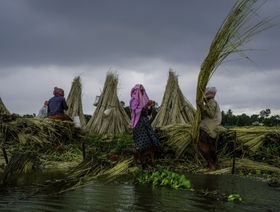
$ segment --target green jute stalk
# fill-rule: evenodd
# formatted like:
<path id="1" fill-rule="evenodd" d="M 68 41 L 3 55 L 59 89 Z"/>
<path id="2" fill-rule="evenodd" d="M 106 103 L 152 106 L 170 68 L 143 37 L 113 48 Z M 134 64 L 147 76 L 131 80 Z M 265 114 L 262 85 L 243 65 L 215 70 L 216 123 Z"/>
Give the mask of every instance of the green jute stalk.
<path id="1" fill-rule="evenodd" d="M 245 44 L 256 34 L 272 26 L 268 24 L 272 20 L 269 18 L 265 18 L 252 24 L 252 21 L 260 7 L 257 6 L 258 0 L 238 0 L 231 10 L 216 34 L 211 44 L 208 54 L 202 63 L 197 82 L 196 95 L 196 103 L 197 109 L 195 115 L 195 120 L 192 132 L 195 150 L 197 146 L 199 135 L 199 127 L 201 119 L 201 110 L 199 105 L 203 104 L 203 99 L 207 84 L 212 76 L 219 66 L 229 55 L 233 53 L 237 53 L 241 54 L 244 50 L 241 50 L 240 47 Z"/>

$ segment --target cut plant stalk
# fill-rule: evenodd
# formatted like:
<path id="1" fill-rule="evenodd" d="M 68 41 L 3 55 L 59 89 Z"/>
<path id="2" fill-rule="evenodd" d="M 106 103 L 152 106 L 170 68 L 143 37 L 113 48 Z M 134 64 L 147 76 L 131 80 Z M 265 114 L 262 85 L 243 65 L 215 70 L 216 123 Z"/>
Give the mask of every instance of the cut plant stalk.
<path id="1" fill-rule="evenodd" d="M 271 19 L 267 18 L 256 22 L 252 22 L 253 18 L 256 17 L 257 12 L 259 8 L 256 4 L 261 1 L 253 0 L 238 0 L 231 10 L 216 34 L 211 44 L 208 54 L 202 63 L 197 82 L 196 95 L 196 105 L 197 109 L 195 115 L 195 120 L 192 132 L 194 140 L 194 147 L 197 152 L 197 146 L 199 135 L 199 127 L 201 119 L 201 114 L 202 112 L 199 105 L 203 104 L 203 100 L 206 87 L 210 79 L 219 66 L 230 54 L 244 52 L 240 47 L 245 44 L 256 34 L 272 26 L 269 24 Z"/>

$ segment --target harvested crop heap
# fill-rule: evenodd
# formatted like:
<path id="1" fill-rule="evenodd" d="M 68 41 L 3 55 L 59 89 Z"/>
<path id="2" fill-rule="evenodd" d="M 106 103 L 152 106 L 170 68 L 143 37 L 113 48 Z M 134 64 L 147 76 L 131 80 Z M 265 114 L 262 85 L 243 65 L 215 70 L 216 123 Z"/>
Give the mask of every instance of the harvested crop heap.
<path id="1" fill-rule="evenodd" d="M 168 147 L 166 148 L 169 149 L 175 153 L 175 157 L 178 158 L 182 158 L 186 156 L 186 154 L 193 158 L 194 154 L 194 153 L 192 145 L 192 139 L 191 135 L 192 126 L 189 124 L 172 124 L 174 125 L 169 125 L 158 128 L 157 129 L 157 133 L 159 136 L 164 145 Z"/>
<path id="2" fill-rule="evenodd" d="M 11 146 L 17 148 L 13 150 L 9 149 L 13 152 L 17 150 L 23 151 L 27 150 L 40 151 L 44 153 L 48 151 L 51 151 L 57 147 L 65 144 L 69 144 L 73 140 L 79 135 L 72 122 L 49 120 L 50 119 L 28 118 L 23 118 L 11 116 L 4 116 L 0 116 L 3 121 L 0 122 L 1 143 L 7 146 Z"/>
<path id="3" fill-rule="evenodd" d="M 87 124 L 86 129 L 91 134 L 101 134 L 114 135 L 124 133 L 129 131 L 130 126 L 130 122 L 128 117 L 118 98 L 117 93 L 118 77 L 114 74 L 109 72 L 107 75 L 103 90 L 97 105 L 97 107 L 92 117 Z"/>
<path id="4" fill-rule="evenodd" d="M 0 114 L 4 114 L 9 115 L 10 113 L 8 109 L 6 107 L 1 98 L 0 99 Z"/>
<path id="5" fill-rule="evenodd" d="M 195 110 L 191 104 L 183 95 L 178 83 L 178 76 L 176 76 L 174 71 L 170 70 L 169 72 L 169 76 L 166 87 L 162 102 L 159 111 L 152 124 L 153 127 L 160 127 L 172 124 L 176 124 L 176 123 L 180 124 L 189 123 L 194 121 L 194 116 Z"/>
<path id="6" fill-rule="evenodd" d="M 82 128 L 85 127 L 86 123 L 85 117 L 83 112 L 82 97 L 82 86 L 80 81 L 80 77 L 78 76 L 79 77 L 75 77 L 72 83 L 71 89 L 67 98 L 67 101 L 68 109 L 66 113 L 69 117 L 70 116 L 73 120 L 75 116 L 78 116 L 80 120 L 80 123 Z"/>
<path id="7" fill-rule="evenodd" d="M 237 134 L 238 145 L 242 146 L 245 155 L 255 160 L 260 161 L 265 161 L 276 166 L 280 167 L 280 128 L 278 127 L 240 127 L 238 128 L 234 128 L 231 130 L 235 130 Z"/>

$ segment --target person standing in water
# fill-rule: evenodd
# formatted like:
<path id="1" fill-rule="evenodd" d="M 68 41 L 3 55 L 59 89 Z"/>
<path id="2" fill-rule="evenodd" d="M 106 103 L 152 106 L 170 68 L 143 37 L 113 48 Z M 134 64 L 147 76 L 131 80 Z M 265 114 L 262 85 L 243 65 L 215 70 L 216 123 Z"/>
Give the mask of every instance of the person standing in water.
<path id="1" fill-rule="evenodd" d="M 207 87 L 206 90 L 204 100 L 204 104 L 200 105 L 200 108 L 202 112 L 202 119 L 200 125 L 200 131 L 199 144 L 198 144 L 200 152 L 207 162 L 207 167 L 208 165 L 209 170 L 214 170 L 217 168 L 218 162 L 216 151 L 216 149 L 217 127 L 221 124 L 222 118 L 220 108 L 218 104 L 215 99 L 214 100 L 217 90 L 215 87 Z"/>
<path id="2" fill-rule="evenodd" d="M 130 107 L 131 113 L 131 126 L 133 130 L 133 138 L 135 145 L 136 153 L 138 156 L 142 165 L 142 168 L 145 168 L 149 165 L 154 164 L 154 157 L 156 152 L 159 151 L 159 141 L 154 132 L 152 128 L 150 123 L 149 116 L 151 114 L 153 106 L 156 105 L 154 101 L 150 100 L 145 90 L 144 86 L 140 84 L 137 84 L 132 88 L 131 93 Z"/>

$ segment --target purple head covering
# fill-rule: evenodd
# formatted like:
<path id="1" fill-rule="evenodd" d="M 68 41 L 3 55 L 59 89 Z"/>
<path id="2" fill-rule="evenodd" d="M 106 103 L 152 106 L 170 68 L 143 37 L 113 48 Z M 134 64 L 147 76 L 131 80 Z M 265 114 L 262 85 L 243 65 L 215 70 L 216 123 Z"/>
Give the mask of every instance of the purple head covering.
<path id="1" fill-rule="evenodd" d="M 139 84 L 137 84 L 132 88 L 131 93 L 130 107 L 131 111 L 131 124 L 132 128 L 134 128 L 138 122 L 140 118 L 142 109 L 143 109 L 146 104 L 148 103 L 149 99 L 148 95 L 147 95 L 143 85 Z M 142 89 L 143 93 L 142 95 L 141 91 Z"/>

